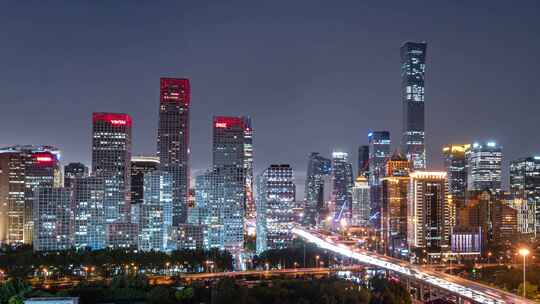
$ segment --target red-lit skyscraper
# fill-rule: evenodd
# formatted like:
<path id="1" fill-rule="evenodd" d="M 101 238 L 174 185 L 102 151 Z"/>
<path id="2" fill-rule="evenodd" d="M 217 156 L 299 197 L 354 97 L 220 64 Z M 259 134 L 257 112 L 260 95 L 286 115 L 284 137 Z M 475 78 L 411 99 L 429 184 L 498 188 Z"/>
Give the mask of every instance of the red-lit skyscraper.
<path id="1" fill-rule="evenodd" d="M 168 78 L 160 78 L 160 96 L 159 119 L 157 146 L 157 152 L 160 162 L 160 169 L 164 171 L 169 172 L 173 183 L 173 226 L 177 226 L 186 221 L 187 213 L 187 201 L 189 185 L 189 119 L 190 97 L 190 84 L 188 79 Z"/>
<path id="2" fill-rule="evenodd" d="M 112 113 L 93 113 L 92 165 L 92 173 L 97 177 L 103 178 L 105 185 L 104 189 L 105 195 L 103 204 L 108 233 L 108 245 L 111 247 L 129 247 L 135 245 L 135 237 L 136 231 L 135 227 L 130 227 L 130 167 L 132 139 L 131 140 L 132 120 L 128 114 Z"/>

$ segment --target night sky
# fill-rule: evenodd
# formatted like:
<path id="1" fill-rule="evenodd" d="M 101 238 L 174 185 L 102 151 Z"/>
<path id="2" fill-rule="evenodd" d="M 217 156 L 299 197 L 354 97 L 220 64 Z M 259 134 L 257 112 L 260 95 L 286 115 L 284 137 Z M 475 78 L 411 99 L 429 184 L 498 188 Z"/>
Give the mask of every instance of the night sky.
<path id="1" fill-rule="evenodd" d="M 160 76 L 190 78 L 192 87 L 191 142 L 193 175 L 209 167 L 211 160 L 211 116 L 216 115 L 249 115 L 253 118 L 256 174 L 272 163 L 291 163 L 295 169 L 299 186 L 298 198 L 302 197 L 308 153 L 317 151 L 329 156 L 333 148 L 351 152 L 355 169 L 358 145 L 367 143 L 368 130 L 390 130 L 394 146 L 399 145 L 402 117 L 399 46 L 406 40 L 428 41 L 426 88 L 426 139 L 429 169 L 442 169 L 441 150 L 442 144 L 494 139 L 503 145 L 505 184 L 508 160 L 540 153 L 539 115 L 540 111 L 540 22 L 538 1 L 368 1 L 311 1 L 169 1 L 77 1 L 5 1 L 0 6 L 0 145 L 23 144 L 50 144 L 58 146 L 64 153 L 63 162 L 80 161 L 90 165 L 91 111 L 126 112 L 134 117 L 134 154 L 154 154 L 156 142 Z"/>

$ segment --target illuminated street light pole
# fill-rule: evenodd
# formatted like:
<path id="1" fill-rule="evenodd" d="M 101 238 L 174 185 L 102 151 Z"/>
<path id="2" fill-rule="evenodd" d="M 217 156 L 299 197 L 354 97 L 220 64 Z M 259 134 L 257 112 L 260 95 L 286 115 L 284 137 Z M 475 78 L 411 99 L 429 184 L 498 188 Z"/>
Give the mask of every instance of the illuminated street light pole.
<path id="1" fill-rule="evenodd" d="M 531 252 L 526 248 L 521 248 L 520 250 L 519 248 L 519 253 L 522 257 L 523 255 L 523 297 L 526 297 L 526 259 L 527 255 Z"/>

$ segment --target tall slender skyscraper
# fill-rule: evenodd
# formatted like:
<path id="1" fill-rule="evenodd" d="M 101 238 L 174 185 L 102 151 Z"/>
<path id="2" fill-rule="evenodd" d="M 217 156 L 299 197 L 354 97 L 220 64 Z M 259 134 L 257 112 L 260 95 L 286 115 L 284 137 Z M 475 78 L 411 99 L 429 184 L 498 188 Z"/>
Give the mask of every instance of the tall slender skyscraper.
<path id="1" fill-rule="evenodd" d="M 213 169 L 219 180 L 223 182 L 221 187 L 224 188 L 220 192 L 222 196 L 218 195 L 221 203 L 221 214 L 224 234 L 223 239 L 224 248 L 233 251 L 243 248 L 244 237 L 244 218 L 246 202 L 246 170 L 245 165 L 246 161 L 245 148 L 246 141 L 245 138 L 247 125 L 245 117 L 234 117 L 216 116 L 213 120 Z"/>
<path id="2" fill-rule="evenodd" d="M 368 177 L 369 169 L 369 146 L 367 145 L 363 145 L 359 147 L 358 152 L 358 165 L 357 176 L 361 176 Z"/>
<path id="3" fill-rule="evenodd" d="M 402 89 L 403 115 L 403 130 L 402 149 L 408 159 L 412 164 L 414 169 L 422 170 L 426 169 L 425 139 L 425 119 L 424 98 L 426 59 L 426 52 L 427 44 L 424 42 L 405 42 L 401 48 L 401 67 Z"/>
<path id="4" fill-rule="evenodd" d="M 130 183 L 131 179 L 130 172 L 131 150 L 132 143 L 131 136 L 132 119 L 129 115 L 116 113 L 93 113 L 92 165 L 92 173 L 97 177 L 103 178 L 105 184 L 104 213 L 108 231 L 107 236 L 108 246 L 113 247 L 130 247 L 136 244 L 135 236 L 137 228 L 131 224 L 131 206 L 130 202 L 131 192 Z"/>
<path id="5" fill-rule="evenodd" d="M 157 152 L 160 162 L 160 170 L 169 172 L 172 179 L 173 195 L 173 226 L 177 226 L 182 223 L 185 223 L 187 216 L 187 207 L 189 183 L 189 120 L 190 98 L 190 84 L 188 79 L 168 78 L 160 78 L 160 96 L 159 119 L 157 146 Z"/>
<path id="6" fill-rule="evenodd" d="M 536 234 L 540 233 L 540 156 L 530 157 L 522 158 L 512 161 L 510 165 L 510 190 L 515 200 L 520 200 L 527 205 L 525 209 L 530 211 L 534 216 L 531 222 L 532 225 Z"/>
<path id="7" fill-rule="evenodd" d="M 295 188 L 293 169 L 287 164 L 271 165 L 258 177 L 257 185 L 257 235 L 256 245 L 258 254 L 269 249 L 281 249 L 289 247 L 292 243 L 293 238 L 291 231 L 294 225 L 295 215 L 293 211 L 295 200 L 296 186 Z"/>
<path id="8" fill-rule="evenodd" d="M 34 251 L 48 251 L 69 250 L 73 245 L 73 212 L 71 208 L 71 193 L 70 189 L 64 188 L 39 187 L 34 191 L 35 198 L 33 202 L 34 234 L 33 238 L 34 240 L 33 245 Z"/>
<path id="9" fill-rule="evenodd" d="M 448 180 L 449 193 L 452 197 L 453 202 L 458 207 L 462 207 L 465 201 L 465 196 L 467 188 L 467 167 L 466 156 L 469 152 L 470 146 L 469 144 L 465 144 L 461 145 L 448 145 L 443 147 L 444 165 Z"/>
<path id="10" fill-rule="evenodd" d="M 380 219 L 381 203 L 381 179 L 384 177 L 386 162 L 390 157 L 391 144 L 390 137 L 390 133 L 387 131 L 374 131 L 368 133 L 369 151 L 369 182 L 371 193 L 370 197 L 371 199 L 371 213 L 370 221 L 372 226 L 376 229 L 380 229 L 381 225 Z"/>
<path id="11" fill-rule="evenodd" d="M 346 219 L 349 224 L 351 219 L 352 201 L 353 173 L 352 166 L 348 159 L 348 153 L 344 152 L 332 152 L 332 201 L 334 208 L 334 220 Z"/>
<path id="12" fill-rule="evenodd" d="M 306 180 L 305 192 L 304 223 L 307 225 L 315 225 L 321 221 L 326 208 L 324 199 L 325 197 L 325 191 L 324 187 L 325 183 L 325 179 L 329 178 L 331 173 L 331 160 L 323 157 L 318 153 L 314 152 L 309 156 Z"/>
<path id="13" fill-rule="evenodd" d="M 70 188 L 73 192 L 73 198 L 72 209 L 74 213 L 74 246 L 78 249 L 85 249 L 89 248 L 93 250 L 98 250 L 106 247 L 106 228 L 104 206 L 105 191 L 104 190 L 104 179 L 98 177 L 76 177 L 72 179 Z"/>

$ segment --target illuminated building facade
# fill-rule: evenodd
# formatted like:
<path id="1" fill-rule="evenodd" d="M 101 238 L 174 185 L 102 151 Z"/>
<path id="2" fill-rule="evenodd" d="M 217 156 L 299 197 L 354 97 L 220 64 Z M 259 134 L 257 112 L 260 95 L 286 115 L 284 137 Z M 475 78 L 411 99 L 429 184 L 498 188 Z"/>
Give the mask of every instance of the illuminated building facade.
<path id="1" fill-rule="evenodd" d="M 415 171 L 410 173 L 409 186 L 407 205 L 407 241 L 410 248 L 422 248 L 437 251 L 448 249 L 450 234 L 450 206 L 447 199 L 447 181 L 446 172 Z"/>
<path id="2" fill-rule="evenodd" d="M 331 198 L 334 208 L 334 220 L 338 223 L 341 219 L 345 219 L 349 224 L 351 216 L 352 201 L 353 173 L 352 165 L 348 159 L 348 154 L 344 152 L 332 152 L 332 194 Z"/>
<path id="3" fill-rule="evenodd" d="M 97 250 L 106 248 L 106 232 L 104 202 L 105 195 L 104 186 L 104 179 L 97 177 L 88 177 L 76 177 L 70 180 L 73 195 L 74 229 L 74 246 L 78 249 L 86 249 Z"/>
<path id="4" fill-rule="evenodd" d="M 381 181 L 381 188 L 382 192 L 381 197 L 381 240 L 383 240 L 387 253 L 393 256 L 398 256 L 401 254 L 406 254 L 407 244 L 407 204 L 409 188 L 409 183 L 410 163 L 407 158 L 397 153 L 396 153 L 387 161 L 385 177 Z"/>
<path id="5" fill-rule="evenodd" d="M 245 124 L 244 131 L 244 164 L 246 196 L 245 211 L 245 215 L 247 219 L 255 219 L 256 215 L 256 211 L 253 187 L 254 178 L 253 173 L 253 129 L 250 117 L 243 117 L 244 123 Z"/>
<path id="6" fill-rule="evenodd" d="M 467 166 L 466 155 L 471 147 L 468 143 L 463 145 L 448 145 L 443 148 L 444 166 L 447 173 L 448 181 L 449 193 L 457 206 L 463 205 L 465 200 L 465 196 L 467 189 Z"/>
<path id="7" fill-rule="evenodd" d="M 367 227 L 369 224 L 369 220 L 371 211 L 370 188 L 366 177 L 359 175 L 356 179 L 354 185 L 352 189 L 352 199 L 351 222 L 351 226 Z"/>
<path id="8" fill-rule="evenodd" d="M 380 216 L 381 206 L 381 178 L 384 177 L 386 162 L 391 157 L 391 148 L 390 133 L 387 131 L 374 131 L 368 133 L 369 151 L 369 182 L 371 189 L 371 211 L 372 213 L 370 218 L 371 224 L 375 229 L 380 229 L 381 225 Z"/>
<path id="9" fill-rule="evenodd" d="M 7 243 L 11 244 L 20 243 L 32 244 L 34 223 L 33 218 L 34 191 L 38 186 L 47 187 L 57 187 L 61 185 L 61 171 L 59 163 L 60 155 L 59 150 L 54 147 L 48 146 L 13 146 L 0 149 L 0 243 Z"/>
<path id="10" fill-rule="evenodd" d="M 358 152 L 358 161 L 357 176 L 361 176 L 368 177 L 369 173 L 369 146 L 367 145 L 363 145 L 359 147 Z"/>
<path id="11" fill-rule="evenodd" d="M 258 177 L 257 184 L 257 217 L 256 250 L 258 254 L 269 249 L 283 249 L 289 247 L 292 243 L 292 237 L 291 230 L 295 223 L 295 215 L 293 209 L 295 205 L 295 198 L 296 190 L 293 170 L 290 165 L 284 164 L 278 165 L 271 165 Z"/>
<path id="12" fill-rule="evenodd" d="M 64 187 L 69 188 L 71 188 L 74 179 L 77 178 L 89 176 L 89 170 L 87 166 L 81 163 L 76 162 L 78 163 L 69 163 L 68 165 L 64 166 Z"/>
<path id="13" fill-rule="evenodd" d="M 534 213 L 535 215 L 531 224 L 534 228 L 534 233 L 540 233 L 540 157 L 536 156 L 534 157 L 522 158 L 511 162 L 510 167 L 510 191 L 514 199 L 518 199 L 527 203 L 527 209 Z"/>
<path id="14" fill-rule="evenodd" d="M 245 138 L 247 123 L 246 117 L 234 117 L 216 116 L 213 120 L 213 174 L 217 175 L 215 180 L 218 187 L 222 188 L 215 191 L 216 197 L 220 202 L 220 215 L 223 226 L 223 247 L 233 252 L 243 248 L 244 236 L 244 214 L 246 203 L 246 197 Z"/>
<path id="15" fill-rule="evenodd" d="M 304 218 L 304 224 L 312 226 L 318 224 L 324 217 L 326 212 L 325 195 L 325 180 L 330 177 L 332 170 L 332 164 L 331 160 L 320 155 L 319 153 L 313 152 L 309 156 L 306 180 L 305 193 Z"/>
<path id="16" fill-rule="evenodd" d="M 137 232 L 136 224 L 131 222 L 131 180 L 130 169 L 132 138 L 132 120 L 129 115 L 116 113 L 93 113 L 92 163 L 92 174 L 97 177 L 103 178 L 105 195 L 104 204 L 105 221 L 107 225 L 107 242 L 109 247 L 118 248 L 134 247 L 136 243 L 135 237 Z"/>
<path id="17" fill-rule="evenodd" d="M 501 173 L 502 151 L 502 147 L 494 142 L 488 142 L 482 143 L 474 142 L 467 155 L 467 182 L 469 191 L 479 191 L 488 190 L 495 194 L 501 192 Z"/>
<path id="18" fill-rule="evenodd" d="M 46 188 L 38 187 L 35 191 L 34 195 L 33 218 L 34 216 L 33 243 L 34 251 L 50 251 L 69 250 L 73 245 L 73 213 L 71 207 L 71 190 L 66 188 Z"/>
<path id="19" fill-rule="evenodd" d="M 504 205 L 499 201 L 493 206 L 492 217 L 493 233 L 492 238 L 495 243 L 500 243 L 506 240 L 511 240 L 518 235 L 518 211 L 510 206 Z"/>
<path id="20" fill-rule="evenodd" d="M 144 174 L 144 193 L 142 205 L 140 207 L 140 216 L 138 242 L 138 249 L 144 251 L 168 251 L 175 248 L 176 242 L 171 239 L 173 225 L 172 204 L 173 200 L 172 189 L 172 179 L 169 173 L 164 171 L 154 171 Z"/>
<path id="21" fill-rule="evenodd" d="M 188 79 L 170 78 L 160 78 L 160 96 L 159 121 L 157 143 L 157 153 L 160 162 L 159 169 L 170 173 L 173 183 L 173 225 L 176 226 L 186 221 L 187 211 L 187 204 L 190 174 L 189 165 L 189 143 L 190 129 L 189 125 L 190 111 L 190 83 Z"/>
<path id="22" fill-rule="evenodd" d="M 150 173 L 158 169 L 159 163 L 159 158 L 155 157 L 147 156 L 133 156 L 130 163 L 131 169 L 130 173 L 131 175 L 131 201 L 132 205 L 139 204 L 143 202 L 144 176 L 145 174 Z"/>
<path id="23" fill-rule="evenodd" d="M 426 166 L 425 141 L 425 115 L 424 102 L 426 59 L 426 52 L 427 44 L 424 42 L 420 43 L 416 42 L 405 42 L 402 46 L 400 51 L 401 55 L 401 66 L 403 114 L 403 128 L 402 151 L 403 151 L 415 170 L 425 170 Z"/>

